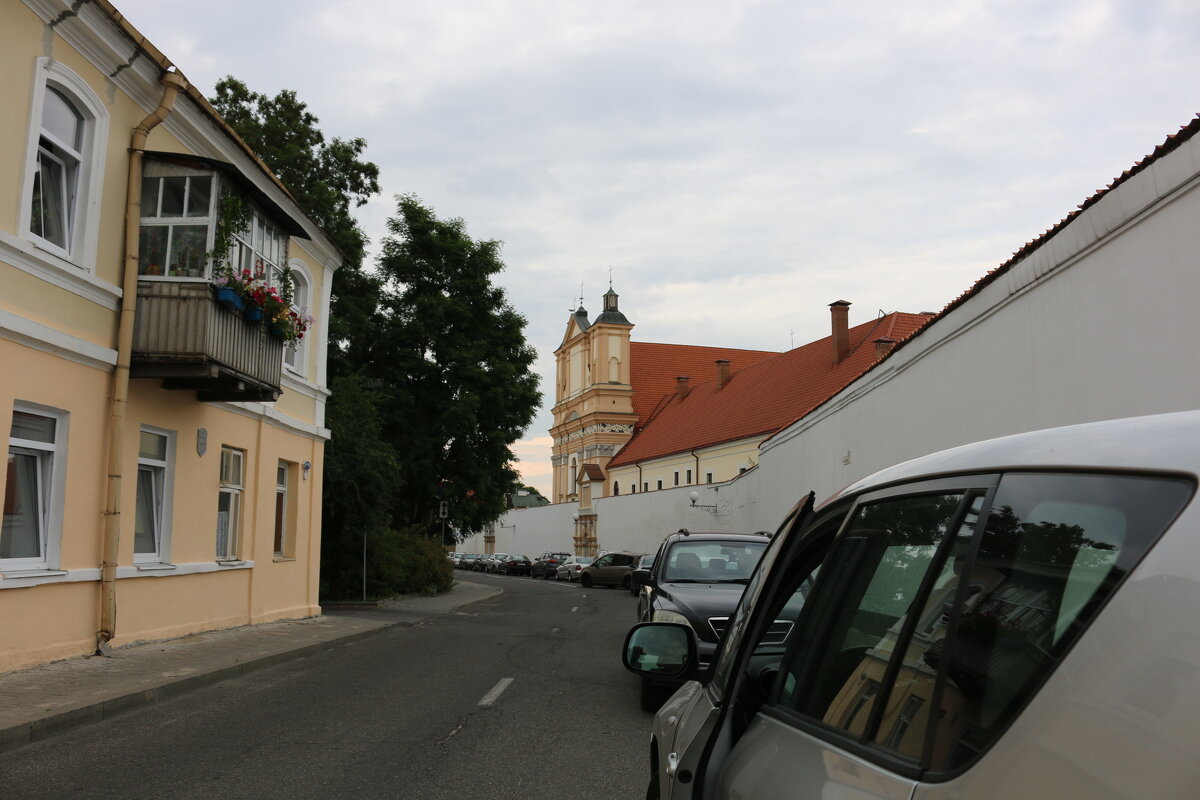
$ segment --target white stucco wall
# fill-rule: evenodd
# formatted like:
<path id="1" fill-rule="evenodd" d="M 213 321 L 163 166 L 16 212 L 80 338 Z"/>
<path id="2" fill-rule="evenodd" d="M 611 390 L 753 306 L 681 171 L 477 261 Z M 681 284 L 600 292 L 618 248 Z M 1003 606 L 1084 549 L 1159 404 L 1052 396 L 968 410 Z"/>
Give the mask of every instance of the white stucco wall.
<path id="1" fill-rule="evenodd" d="M 759 466 L 726 483 L 612 497 L 597 501 L 597 536 L 601 549 L 653 550 L 662 537 L 677 529 L 735 531 L 774 530 L 800 496 L 813 489 L 819 502 L 850 482 L 895 463 L 964 443 L 1053 426 L 1200 407 L 1200 370 L 1191 321 L 1200 305 L 1200 188 L 1200 140 L 1197 136 L 1104 196 L 1027 258 L 913 339 L 861 380 L 763 446 Z M 572 503 L 509 514 L 525 518 L 521 531 L 538 551 L 570 544 Z M 715 512 L 690 508 L 688 494 L 699 491 L 701 505 L 717 505 Z"/>

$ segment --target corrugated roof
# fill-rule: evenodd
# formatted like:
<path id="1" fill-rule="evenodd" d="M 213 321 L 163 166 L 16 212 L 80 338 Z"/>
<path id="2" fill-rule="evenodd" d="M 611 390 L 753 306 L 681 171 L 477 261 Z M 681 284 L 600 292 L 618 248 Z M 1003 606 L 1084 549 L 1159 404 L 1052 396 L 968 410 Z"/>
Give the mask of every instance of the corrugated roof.
<path id="1" fill-rule="evenodd" d="M 879 359 L 873 341 L 885 336 L 903 342 L 932 318 L 925 315 L 895 312 L 849 329 L 850 355 L 837 365 L 833 363 L 831 336 L 780 354 L 773 354 L 733 372 L 736 362 L 731 359 L 731 377 L 724 387 L 717 387 L 713 359 L 727 356 L 707 354 L 710 374 L 698 383 L 693 372 L 689 395 L 681 400 L 675 396 L 673 375 L 667 388 L 670 394 L 651 419 L 609 462 L 608 469 L 754 436 L 767 436 L 800 418 L 851 382 Z M 636 365 L 643 356 L 631 350 L 631 361 Z"/>
<path id="2" fill-rule="evenodd" d="M 630 367 L 633 411 L 638 415 L 638 426 L 645 425 L 663 398 L 674 394 L 677 376 L 689 375 L 691 386 L 716 377 L 716 359 L 729 359 L 731 374 L 769 358 L 779 356 L 778 352 L 630 341 Z"/>

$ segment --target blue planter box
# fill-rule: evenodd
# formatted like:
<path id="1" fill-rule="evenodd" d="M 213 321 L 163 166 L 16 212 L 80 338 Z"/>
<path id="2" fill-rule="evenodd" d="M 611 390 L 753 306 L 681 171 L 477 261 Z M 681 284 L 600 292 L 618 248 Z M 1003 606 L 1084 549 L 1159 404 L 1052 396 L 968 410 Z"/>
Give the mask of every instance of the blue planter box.
<path id="1" fill-rule="evenodd" d="M 262 321 L 264 315 L 262 308 L 249 308 L 245 310 L 244 314 L 246 321 L 257 322 Z"/>
<path id="2" fill-rule="evenodd" d="M 241 311 L 244 307 L 244 300 L 237 292 L 227 287 L 214 287 L 214 295 L 216 302 L 227 308 L 237 311 Z"/>

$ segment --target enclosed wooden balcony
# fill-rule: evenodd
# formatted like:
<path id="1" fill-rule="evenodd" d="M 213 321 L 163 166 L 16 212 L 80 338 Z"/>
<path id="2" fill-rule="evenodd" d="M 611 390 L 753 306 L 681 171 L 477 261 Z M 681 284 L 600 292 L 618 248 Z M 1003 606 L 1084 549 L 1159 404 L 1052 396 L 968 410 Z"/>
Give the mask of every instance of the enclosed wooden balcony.
<path id="1" fill-rule="evenodd" d="M 242 314 L 215 303 L 212 286 L 206 281 L 143 281 L 138 282 L 135 331 L 131 367 L 132 378 L 160 378 L 167 389 L 195 391 L 200 401 L 274 401 L 279 397 L 283 356 L 283 341 L 267 333 L 260 325 L 245 320 Z"/>

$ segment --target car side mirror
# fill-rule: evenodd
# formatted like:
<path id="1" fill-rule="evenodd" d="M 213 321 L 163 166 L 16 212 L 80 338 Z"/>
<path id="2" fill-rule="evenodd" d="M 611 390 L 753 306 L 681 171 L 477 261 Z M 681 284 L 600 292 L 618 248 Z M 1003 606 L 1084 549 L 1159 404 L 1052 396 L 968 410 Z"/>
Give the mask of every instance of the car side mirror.
<path id="1" fill-rule="evenodd" d="M 646 569 L 635 569 L 632 573 L 631 581 L 636 585 L 650 585 L 651 579 L 650 571 Z"/>
<path id="2" fill-rule="evenodd" d="M 699 662 L 695 633 L 689 626 L 676 623 L 649 622 L 636 624 L 627 635 L 622 658 L 625 668 L 640 675 L 677 678 L 687 678 L 697 673 Z"/>

